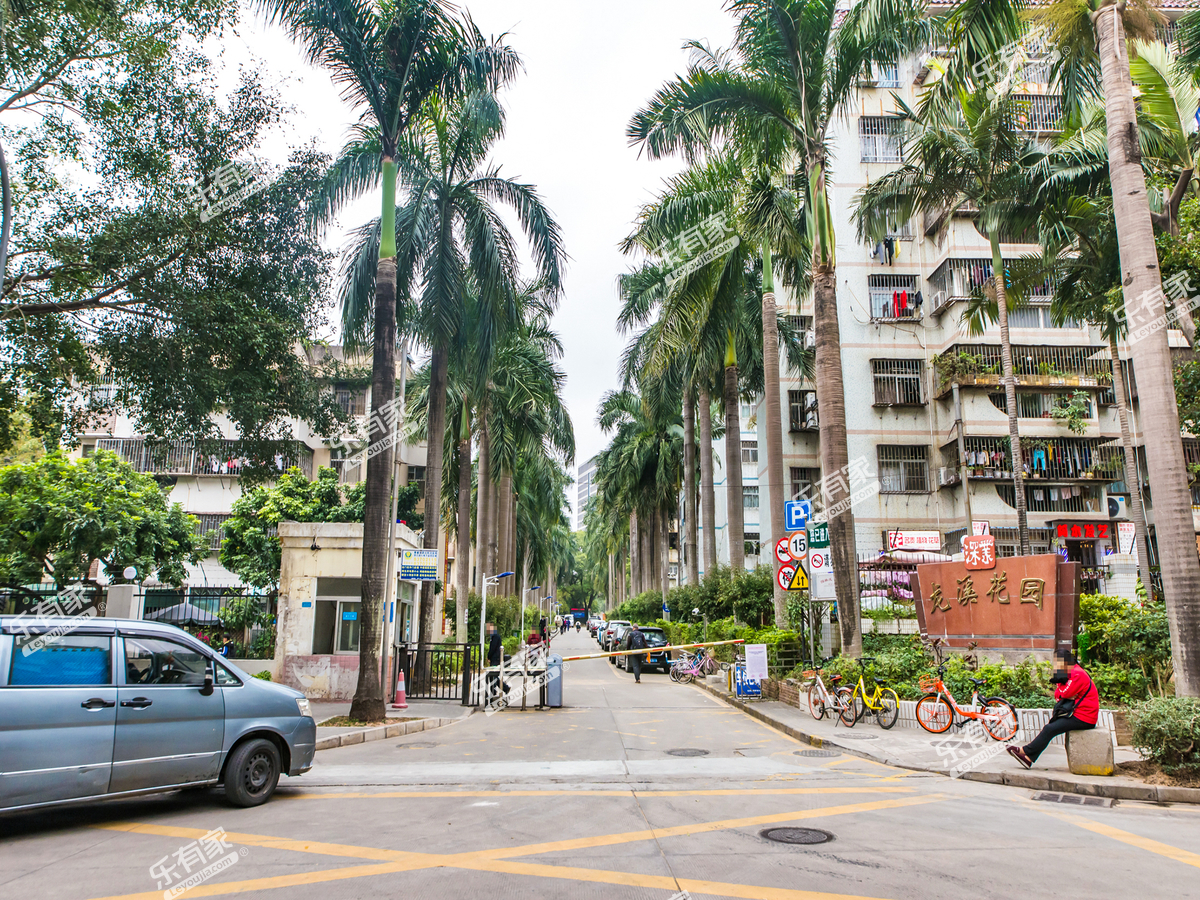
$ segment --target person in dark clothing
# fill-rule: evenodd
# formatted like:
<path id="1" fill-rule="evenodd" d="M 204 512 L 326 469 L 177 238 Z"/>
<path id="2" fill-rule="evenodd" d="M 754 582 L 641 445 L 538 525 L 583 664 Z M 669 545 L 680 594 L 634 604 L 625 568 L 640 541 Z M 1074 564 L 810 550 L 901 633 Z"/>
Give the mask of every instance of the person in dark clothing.
<path id="1" fill-rule="evenodd" d="M 1078 663 L 1074 655 L 1070 651 L 1060 650 L 1056 652 L 1055 671 L 1050 680 L 1056 684 L 1055 694 L 1056 706 L 1051 720 L 1031 742 L 1023 747 L 1009 746 L 1006 751 L 1026 768 L 1030 768 L 1053 739 L 1072 730 L 1085 730 L 1094 728 L 1098 720 L 1099 707 L 1097 687 L 1088 674 Z"/>
<path id="2" fill-rule="evenodd" d="M 644 650 L 647 645 L 645 636 L 640 630 L 639 626 L 635 623 L 631 625 L 629 640 L 629 648 L 632 650 Z M 635 683 L 640 683 L 641 667 L 644 659 L 644 655 L 640 653 L 636 653 L 629 656 L 629 661 L 635 676 Z"/>
<path id="3" fill-rule="evenodd" d="M 489 667 L 500 666 L 503 658 L 503 645 L 502 640 L 494 624 L 486 623 L 487 647 L 486 663 Z M 501 696 L 500 684 L 499 680 L 500 676 L 498 671 L 489 671 L 487 675 L 487 687 L 488 701 L 493 703 L 498 702 Z M 504 684 L 504 692 L 508 691 L 508 685 Z"/>

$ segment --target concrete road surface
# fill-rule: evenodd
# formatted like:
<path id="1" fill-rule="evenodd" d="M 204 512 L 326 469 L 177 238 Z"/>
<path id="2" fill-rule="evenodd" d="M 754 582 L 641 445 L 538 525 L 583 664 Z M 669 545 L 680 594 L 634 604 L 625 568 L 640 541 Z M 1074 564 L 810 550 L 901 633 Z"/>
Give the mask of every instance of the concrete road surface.
<path id="1" fill-rule="evenodd" d="M 231 809 L 218 793 L 171 795 L 0 819 L 0 899 L 170 898 L 184 877 L 207 873 L 182 896 L 340 900 L 355 898 L 597 898 L 763 898 L 767 900 L 848 900 L 852 898 L 1200 898 L 1200 808 L 1127 803 L 1103 809 L 1032 800 L 1030 792 L 899 770 L 801 745 L 691 687 L 674 685 L 663 674 L 645 674 L 641 685 L 603 660 L 573 662 L 565 674 L 565 708 L 480 714 L 440 730 L 322 752 L 311 774 L 284 781 L 274 800 L 254 810 Z M 556 638 L 555 649 L 565 655 L 596 650 L 586 633 Z"/>

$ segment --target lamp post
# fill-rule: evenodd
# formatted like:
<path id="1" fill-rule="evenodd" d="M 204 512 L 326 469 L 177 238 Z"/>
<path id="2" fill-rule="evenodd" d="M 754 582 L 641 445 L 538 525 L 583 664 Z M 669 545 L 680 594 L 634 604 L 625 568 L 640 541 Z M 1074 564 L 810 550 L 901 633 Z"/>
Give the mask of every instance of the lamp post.
<path id="1" fill-rule="evenodd" d="M 496 586 L 502 578 L 511 576 L 516 573 L 510 571 L 493 576 L 484 576 L 481 588 L 481 616 L 480 627 L 481 657 L 480 664 L 482 669 L 486 656 L 486 612 L 487 590 L 488 586 Z"/>
<path id="2" fill-rule="evenodd" d="M 535 586 L 524 591 L 521 599 L 520 636 L 521 641 L 524 642 L 525 632 L 525 628 L 524 624 L 525 620 L 525 594 L 540 590 L 540 584 L 539 586 Z"/>

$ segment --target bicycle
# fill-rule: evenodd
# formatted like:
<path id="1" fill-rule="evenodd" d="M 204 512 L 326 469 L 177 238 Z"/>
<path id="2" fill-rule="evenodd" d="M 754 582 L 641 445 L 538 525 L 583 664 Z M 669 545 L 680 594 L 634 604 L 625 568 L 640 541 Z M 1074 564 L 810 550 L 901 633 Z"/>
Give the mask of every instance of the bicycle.
<path id="1" fill-rule="evenodd" d="M 842 679 L 841 675 L 832 675 L 831 684 L 835 687 L 832 696 L 821 677 L 822 668 L 835 657 L 828 657 L 815 664 L 813 669 L 805 671 L 802 675 L 813 679 L 809 685 L 807 694 L 810 713 L 816 720 L 822 720 L 827 711 L 836 711 L 839 718 L 842 710 L 849 704 L 852 693 L 847 687 L 837 685 Z"/>
<path id="2" fill-rule="evenodd" d="M 851 693 L 849 705 L 839 713 L 843 723 L 850 727 L 864 718 L 869 710 L 873 713 L 879 726 L 884 729 L 890 729 L 897 723 L 899 711 L 899 697 L 893 689 L 881 686 L 872 675 L 874 689 L 869 695 L 865 685 L 866 663 L 875 662 L 875 658 L 863 657 L 857 661 L 860 668 L 860 676 L 857 684 Z"/>
<path id="3" fill-rule="evenodd" d="M 958 706 L 951 692 L 944 684 L 945 666 L 941 664 L 941 656 L 939 651 L 936 678 L 927 674 L 920 677 L 919 686 L 925 694 L 916 704 L 916 717 L 919 724 L 928 732 L 938 734 L 946 732 L 954 724 L 964 725 L 966 720 L 979 720 L 991 738 L 999 742 L 1011 741 L 1017 734 L 1019 722 L 1015 708 L 1008 701 L 998 697 L 984 698 L 982 710 L 964 709 Z M 986 683 L 986 679 L 968 678 L 975 686 L 972 695 L 971 706 L 979 706 L 979 689 Z"/>

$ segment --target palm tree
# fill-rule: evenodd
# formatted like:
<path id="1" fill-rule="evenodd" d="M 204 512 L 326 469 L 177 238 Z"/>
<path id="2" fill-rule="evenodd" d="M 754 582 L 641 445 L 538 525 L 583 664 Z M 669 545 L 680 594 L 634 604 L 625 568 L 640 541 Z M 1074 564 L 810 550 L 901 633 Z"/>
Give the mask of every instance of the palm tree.
<path id="1" fill-rule="evenodd" d="M 834 486 L 825 500 L 827 507 L 839 503 L 847 492 L 835 476 L 849 465 L 836 289 L 835 235 L 826 175 L 830 127 L 853 100 L 859 80 L 876 64 L 893 64 L 900 55 L 921 45 L 930 29 L 921 0 L 863 0 L 845 11 L 836 0 L 728 0 L 727 7 L 739 19 L 733 53 L 704 54 L 685 76 L 664 86 L 629 126 L 629 137 L 656 159 L 678 151 L 694 157 L 722 141 L 775 162 L 777 174 L 784 175 L 785 160 L 794 160 L 802 188 L 811 249 L 818 402 L 821 413 L 821 460 L 826 483 Z M 847 510 L 829 521 L 831 552 L 839 604 L 843 651 L 854 656 L 861 654 L 857 561 L 852 511 Z"/>
<path id="2" fill-rule="evenodd" d="M 1108 137 L 1108 157 L 1121 266 L 1124 306 L 1130 318 L 1160 320 L 1165 314 L 1160 273 L 1137 136 L 1137 121 L 1126 36 L 1154 39 L 1158 16 L 1143 0 L 1085 0 L 1053 0 L 1039 13 L 1061 54 L 1053 72 L 1064 86 L 1064 105 L 1069 109 L 1089 96 L 1103 95 Z M 1155 529 L 1171 636 L 1177 695 L 1197 696 L 1200 689 L 1200 571 L 1173 378 L 1173 366 L 1165 328 L 1132 341 L 1131 349 L 1139 386 L 1139 403 L 1143 412 L 1148 470 L 1155 511 Z"/>
<path id="3" fill-rule="evenodd" d="M 975 225 L 989 240 L 993 272 L 988 288 L 994 287 L 1013 467 L 1015 496 L 1021 555 L 1030 553 L 1023 464 L 1008 317 L 1012 271 L 1007 271 L 1000 247 L 1003 234 L 1021 234 L 1036 222 L 1039 210 L 1028 201 L 1035 195 L 1041 151 L 1031 137 L 1018 130 L 1017 121 L 1024 103 L 988 81 L 960 86 L 955 104 L 927 103 L 917 112 L 900 102 L 901 118 L 906 126 L 904 147 L 908 162 L 878 179 L 860 192 L 854 214 L 860 237 L 881 238 L 888 229 L 918 213 L 946 212 L 969 202 L 979 209 Z"/>
<path id="4" fill-rule="evenodd" d="M 467 83 L 501 83 L 517 68 L 517 58 L 504 45 L 486 44 L 469 18 L 459 18 L 445 0 L 400 0 L 382 6 L 345 0 L 259 0 L 258 6 L 303 46 L 308 62 L 326 68 L 348 102 L 364 112 L 361 127 L 373 137 L 350 144 L 330 170 L 321 196 L 313 202 L 312 217 L 325 224 L 353 197 L 382 185 L 381 223 L 365 285 L 372 301 L 350 311 L 357 328 L 347 329 L 351 341 L 365 335 L 369 311 L 373 305 L 372 401 L 377 409 L 391 404 L 395 394 L 395 361 L 397 277 L 395 215 L 397 156 L 403 136 L 427 101 L 435 95 L 456 93 Z M 393 472 L 392 448 L 368 459 L 361 586 L 363 607 L 359 678 L 350 716 L 367 720 L 382 719 L 384 712 L 379 656 L 388 554 L 389 489 Z M 385 424 L 375 421 L 371 442 L 387 438 Z"/>
<path id="5" fill-rule="evenodd" d="M 452 103 L 435 98 L 426 103 L 421 118 L 404 143 L 397 176 L 407 195 L 396 215 L 404 265 L 402 269 L 404 287 L 420 285 L 413 329 L 431 350 L 425 509 L 438 510 L 441 506 L 447 371 L 450 347 L 463 325 L 466 297 L 477 295 L 479 312 L 485 322 L 511 317 L 515 299 L 520 292 L 518 246 L 499 214 L 498 204 L 512 208 L 531 246 L 533 259 L 548 297 L 555 296 L 560 287 L 563 252 L 559 230 L 532 186 L 501 176 L 495 166 L 484 167 L 484 157 L 503 132 L 503 112 L 491 91 L 477 90 Z M 438 616 L 432 583 L 422 585 L 422 635 L 436 635 Z M 357 322 L 369 294 L 361 289 L 363 279 L 355 278 L 347 291 L 345 318 Z M 372 222 L 357 232 L 353 260 L 370 259 L 378 226 Z M 426 529 L 423 540 L 426 549 L 437 549 L 438 530 Z M 357 262 L 350 271 L 362 271 Z"/>

